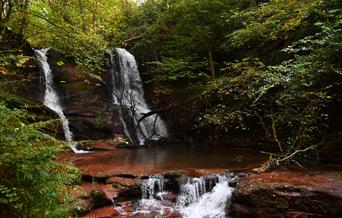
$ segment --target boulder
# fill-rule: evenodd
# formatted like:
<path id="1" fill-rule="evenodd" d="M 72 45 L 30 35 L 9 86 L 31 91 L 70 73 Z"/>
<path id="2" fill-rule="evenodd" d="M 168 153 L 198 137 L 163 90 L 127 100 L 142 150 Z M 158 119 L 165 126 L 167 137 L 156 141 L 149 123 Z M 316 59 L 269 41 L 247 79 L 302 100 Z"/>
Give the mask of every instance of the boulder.
<path id="1" fill-rule="evenodd" d="M 112 201 L 108 199 L 106 194 L 103 190 L 97 189 L 99 190 L 95 190 L 91 191 L 90 196 L 92 200 L 92 204 L 94 209 L 99 208 L 107 205 L 111 205 L 112 203 Z"/>
<path id="2" fill-rule="evenodd" d="M 235 217 L 312 217 L 342 217 L 342 176 L 337 173 L 331 172 L 274 172 L 255 175 L 250 175 L 242 178 L 233 194 L 229 210 L 231 215 Z"/>

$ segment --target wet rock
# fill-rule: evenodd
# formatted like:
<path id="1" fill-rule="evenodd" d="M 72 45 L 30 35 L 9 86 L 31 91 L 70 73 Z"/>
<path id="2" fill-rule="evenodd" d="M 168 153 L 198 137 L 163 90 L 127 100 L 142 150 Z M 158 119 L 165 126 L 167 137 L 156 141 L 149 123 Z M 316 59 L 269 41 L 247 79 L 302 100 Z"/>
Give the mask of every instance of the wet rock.
<path id="1" fill-rule="evenodd" d="M 91 200 L 92 199 L 83 197 L 84 198 L 80 198 L 73 202 L 72 205 L 75 210 L 75 213 L 81 216 L 86 214 L 90 212 L 92 209 L 92 205 Z"/>
<path id="2" fill-rule="evenodd" d="M 102 190 L 98 190 L 100 189 L 91 191 L 90 195 L 92 204 L 92 208 L 96 209 L 97 208 L 112 204 L 112 201 L 108 199 L 106 193 Z"/>
<path id="3" fill-rule="evenodd" d="M 235 188 L 236 188 L 236 187 L 238 183 L 238 179 L 236 178 L 233 179 L 228 182 L 228 184 L 229 186 Z"/>
<path id="4" fill-rule="evenodd" d="M 115 177 L 109 177 L 111 178 L 107 178 L 105 182 L 108 184 L 112 184 L 113 187 L 121 188 L 124 187 L 136 186 L 141 184 L 141 180 L 134 178 Z"/>
<path id="5" fill-rule="evenodd" d="M 95 183 L 82 183 L 80 187 L 82 191 L 84 196 L 91 196 L 91 193 L 98 190 L 104 193 L 105 193 L 105 197 L 110 200 L 111 199 L 117 195 L 118 189 L 114 188 L 111 184 Z"/>
<path id="6" fill-rule="evenodd" d="M 161 194 L 160 193 L 159 198 L 165 200 L 163 201 L 167 201 L 174 202 L 174 204 L 177 200 L 178 195 L 174 193 L 170 192 L 166 192 Z"/>
<path id="7" fill-rule="evenodd" d="M 247 176 L 241 179 L 236 189 L 233 194 L 232 203 L 229 208 L 232 215 L 236 217 L 342 217 L 342 177 L 333 172 L 329 173 L 313 172 L 302 173 L 286 172 L 273 172 Z"/>
<path id="8" fill-rule="evenodd" d="M 166 180 L 166 189 L 175 193 L 179 193 L 180 191 L 180 185 L 186 183 L 187 179 L 188 179 L 187 172 L 183 170 L 173 170 L 175 171 L 170 171 L 163 173 L 164 177 Z"/>
<path id="9" fill-rule="evenodd" d="M 174 218 L 178 217 L 182 217 L 183 216 L 179 213 L 181 212 L 171 210 L 166 208 L 163 213 L 162 216 L 165 217 L 170 217 Z"/>
<path id="10" fill-rule="evenodd" d="M 136 199 L 140 199 L 142 195 L 140 186 L 138 185 L 134 186 L 131 186 L 124 189 L 121 189 L 118 193 L 117 197 L 114 198 L 114 201 L 117 202 L 127 201 Z"/>
<path id="11" fill-rule="evenodd" d="M 64 113 L 69 120 L 70 127 L 74 135 L 74 140 L 95 139 L 106 139 L 111 138 L 113 134 L 123 134 L 123 126 L 118 116 L 118 111 L 112 104 L 111 90 L 109 90 L 105 83 L 109 78 L 102 77 L 102 81 L 97 79 L 93 79 L 86 77 L 77 64 L 70 58 L 66 58 L 51 49 L 48 54 L 49 61 L 54 77 L 54 82 L 64 107 Z M 95 76 L 97 72 L 93 72 Z"/>
<path id="12" fill-rule="evenodd" d="M 116 150 L 116 148 L 117 144 L 121 143 L 121 142 L 123 139 L 124 138 L 120 136 L 116 136 L 115 138 L 108 140 L 86 140 L 77 142 L 77 149 L 81 150 L 90 151 L 111 151 Z"/>
<path id="13" fill-rule="evenodd" d="M 120 214 L 116 211 L 113 207 L 114 206 L 107 206 L 105 207 L 99 208 L 94 210 L 83 216 L 80 218 L 110 218 L 115 217 Z"/>

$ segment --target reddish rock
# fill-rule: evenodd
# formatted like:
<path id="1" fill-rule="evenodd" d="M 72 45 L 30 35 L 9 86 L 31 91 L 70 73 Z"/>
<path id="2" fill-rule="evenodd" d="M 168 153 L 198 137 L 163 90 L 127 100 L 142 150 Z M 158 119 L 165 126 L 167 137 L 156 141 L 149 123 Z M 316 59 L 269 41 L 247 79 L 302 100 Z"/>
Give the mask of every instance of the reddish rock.
<path id="1" fill-rule="evenodd" d="M 230 213 L 237 217 L 342 217 L 342 176 L 332 172 L 328 173 L 318 172 L 275 172 L 271 173 L 266 173 L 255 175 L 250 175 L 242 178 L 239 184 L 233 194 L 232 203 L 230 206 Z"/>
<path id="2" fill-rule="evenodd" d="M 222 173 L 226 170 L 221 168 L 217 169 L 218 168 L 214 169 L 216 168 L 212 169 L 188 169 L 187 171 L 187 175 L 190 177 L 198 177 L 211 175 L 216 174 Z"/>
<path id="3" fill-rule="evenodd" d="M 178 201 L 177 200 L 178 195 L 174 193 L 168 192 L 166 192 L 162 194 L 161 193 L 160 198 L 161 198 L 166 201 L 174 202 Z"/>
<path id="4" fill-rule="evenodd" d="M 113 186 L 109 184 L 95 183 L 82 183 L 80 187 L 84 194 L 85 192 L 86 194 L 86 196 L 90 196 L 90 193 L 97 190 L 100 190 L 104 192 L 107 199 L 112 199 L 117 195 L 118 189 L 114 188 Z"/>
<path id="5" fill-rule="evenodd" d="M 92 203 L 90 197 L 82 197 L 77 199 L 71 203 L 72 207 L 78 215 L 84 215 L 88 213 L 92 210 Z"/>
<path id="6" fill-rule="evenodd" d="M 50 50 L 48 54 L 48 58 L 54 77 L 54 81 L 57 91 L 60 94 L 65 116 L 67 117 L 75 140 L 92 139 L 107 139 L 112 137 L 113 133 L 118 134 L 124 134 L 123 127 L 118 115 L 118 110 L 114 108 L 111 100 L 111 91 L 107 85 L 99 80 L 86 77 L 78 65 L 71 59 L 65 57 L 52 50 Z M 102 74 L 102 81 L 110 81 L 106 74 Z M 95 76 L 97 72 L 93 72 Z"/>
<path id="7" fill-rule="evenodd" d="M 108 198 L 106 194 L 103 190 L 98 189 L 96 190 L 91 191 L 90 196 L 92 204 L 92 208 L 96 209 L 107 205 L 111 205 L 112 204 L 112 200 Z"/>
<path id="8" fill-rule="evenodd" d="M 92 211 L 84 216 L 80 217 L 83 218 L 107 218 L 118 217 L 116 216 L 120 214 L 111 206 L 107 206 L 105 207 L 99 208 Z"/>
<path id="9" fill-rule="evenodd" d="M 95 151 L 114 151 L 116 150 L 118 145 L 125 142 L 125 137 L 121 135 L 115 135 L 111 138 L 113 139 L 103 140 L 89 140 L 79 141 L 77 144 L 77 148 L 82 150 Z"/>
<path id="10" fill-rule="evenodd" d="M 181 212 L 166 209 L 162 215 L 164 217 L 174 217 L 172 218 L 178 217 L 182 217 L 180 213 Z"/>
<path id="11" fill-rule="evenodd" d="M 115 204 L 120 207 L 119 208 L 118 210 L 121 216 L 123 216 L 128 215 L 126 216 L 132 215 L 133 212 L 135 212 L 135 208 L 133 203 L 130 201 L 125 201 L 121 202 Z"/>
<path id="12" fill-rule="evenodd" d="M 115 177 L 109 177 L 111 178 L 107 178 L 105 182 L 108 184 L 112 184 L 113 187 L 118 187 L 116 188 L 125 187 L 140 185 L 142 181 L 139 179 L 133 178 Z"/>
<path id="13" fill-rule="evenodd" d="M 127 201 L 129 200 L 140 199 L 141 197 L 141 190 L 140 186 L 136 185 L 137 186 L 131 186 L 120 190 L 117 195 L 114 199 L 115 202 Z"/>

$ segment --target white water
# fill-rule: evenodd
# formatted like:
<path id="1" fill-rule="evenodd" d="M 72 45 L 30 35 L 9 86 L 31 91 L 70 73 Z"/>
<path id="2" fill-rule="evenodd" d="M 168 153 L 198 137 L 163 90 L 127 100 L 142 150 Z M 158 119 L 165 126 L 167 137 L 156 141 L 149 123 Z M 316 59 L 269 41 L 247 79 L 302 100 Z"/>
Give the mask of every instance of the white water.
<path id="1" fill-rule="evenodd" d="M 164 192 L 164 184 L 165 182 L 163 176 L 158 174 L 152 176 L 148 179 L 143 182 L 142 185 L 141 189 L 142 191 L 142 199 L 154 199 L 157 194 L 157 193 Z"/>
<path id="2" fill-rule="evenodd" d="M 50 66 L 48 62 L 47 54 L 49 50 L 49 48 L 39 50 L 37 49 L 34 50 L 37 58 L 40 64 L 42 71 L 44 75 L 45 85 L 45 90 L 43 104 L 50 109 L 56 113 L 60 118 L 62 122 L 62 125 L 64 133 L 65 139 L 75 153 L 83 153 L 86 151 L 81 151 L 76 149 L 76 145 L 72 142 L 73 138 L 72 132 L 70 131 L 68 119 L 64 116 L 63 109 L 61 105 L 59 97 L 54 87 L 53 77 L 52 72 Z"/>
<path id="3" fill-rule="evenodd" d="M 229 186 L 229 181 L 237 178 L 232 174 L 221 174 L 219 175 L 195 178 L 189 178 L 187 182 L 181 186 L 181 190 L 176 203 L 164 200 L 162 196 L 167 193 L 164 188 L 165 180 L 161 175 L 157 175 L 145 180 L 141 186 L 142 192 L 142 199 L 139 203 L 139 207 L 134 214 L 149 214 L 153 213 L 158 214 L 163 218 L 164 212 L 176 212 L 180 213 L 182 217 L 189 218 L 220 218 L 227 217 L 226 212 L 227 205 L 234 189 Z"/>
<path id="4" fill-rule="evenodd" d="M 145 114 L 151 111 L 145 100 L 142 84 L 136 61 L 133 55 L 124 49 L 122 48 L 117 48 L 110 52 L 112 67 L 109 72 L 113 75 L 113 93 L 114 104 L 118 106 L 120 118 L 124 126 L 125 134 L 129 137 L 130 141 L 138 145 L 143 145 L 146 139 L 151 139 L 155 140 L 168 135 L 166 125 L 162 119 L 156 115 L 153 115 L 146 118 L 139 123 L 138 120 Z"/>
<path id="5" fill-rule="evenodd" d="M 188 218 L 218 218 L 225 217 L 226 213 L 225 211 L 227 206 L 227 202 L 231 195 L 234 189 L 228 185 L 228 179 L 221 177 L 218 182 L 214 187 L 211 192 L 206 193 L 198 197 L 196 192 L 196 197 L 194 201 L 187 206 L 181 207 L 180 211 L 183 217 Z"/>

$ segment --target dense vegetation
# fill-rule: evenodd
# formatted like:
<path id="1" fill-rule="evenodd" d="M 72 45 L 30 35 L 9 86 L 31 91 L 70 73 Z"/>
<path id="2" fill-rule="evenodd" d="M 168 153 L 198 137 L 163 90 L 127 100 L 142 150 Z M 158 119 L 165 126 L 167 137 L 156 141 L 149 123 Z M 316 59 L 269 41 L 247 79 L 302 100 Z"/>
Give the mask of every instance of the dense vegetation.
<path id="1" fill-rule="evenodd" d="M 125 46 L 137 56 L 147 85 L 153 84 L 154 94 L 165 107 L 166 116 L 178 117 L 176 113 L 187 113 L 192 129 L 183 133 L 189 138 L 204 136 L 213 141 L 227 141 L 233 138 L 247 138 L 273 145 L 277 152 L 277 159 L 286 162 L 290 160 L 313 160 L 317 157 L 315 150 L 319 148 L 332 133 L 341 131 L 341 115 L 339 111 L 341 104 L 342 44 L 342 2 L 338 0 L 147 0 L 137 5 L 134 1 L 122 0 L 0 0 L 0 41 L 3 48 L 0 57 L 0 70 L 15 69 L 25 57 L 20 46 L 15 49 L 5 48 L 9 31 L 28 41 L 33 47 L 50 47 L 79 64 L 89 77 L 98 78 L 105 69 L 108 48 Z M 1 130 L 1 151 L 0 168 L 2 175 L 0 190 L 6 196 L 1 198 L 1 211 L 7 208 L 9 213 L 17 211 L 30 211 L 28 216 L 38 217 L 45 213 L 58 213 L 56 205 L 63 199 L 54 200 L 61 186 L 70 180 L 60 181 L 63 171 L 62 166 L 53 162 L 54 156 L 61 148 L 60 143 L 40 132 L 36 126 L 26 121 L 28 113 L 7 104 L 11 95 L 1 95 L 0 108 Z M 5 83 L 1 90 L 8 90 Z"/>
<path id="2" fill-rule="evenodd" d="M 314 150 L 320 145 L 324 144 L 325 136 L 341 127 L 341 118 L 337 113 L 341 100 L 339 89 L 341 78 L 342 52 L 341 47 L 342 28 L 341 1 L 306 0 L 302 1 L 208 1 L 200 0 L 192 1 L 181 0 L 177 1 L 146 1 L 130 21 L 126 33 L 131 38 L 135 35 L 143 37 L 131 44 L 143 63 L 150 64 L 149 72 L 159 94 L 178 95 L 182 98 L 195 96 L 193 112 L 195 125 L 192 134 L 206 135 L 212 139 L 228 140 L 235 137 L 256 139 L 261 138 L 275 145 L 283 158 L 295 152 Z"/>
<path id="3" fill-rule="evenodd" d="M 69 166 L 64 164 L 55 162 L 57 153 L 65 149 L 65 144 L 44 133 L 40 129 L 47 124 L 40 122 L 31 123 L 34 118 L 23 108 L 16 108 L 20 105 L 23 107 L 28 105 L 21 99 L 11 96 L 8 92 L 4 97 L 1 92 L 0 105 L 0 119 L 1 123 L 0 134 L 0 171 L 1 175 L 0 182 L 0 213 L 1 217 L 66 217 L 69 213 L 70 208 L 68 204 L 71 199 L 65 193 L 65 185 L 69 185 L 78 180 L 78 174 L 76 170 Z"/>

